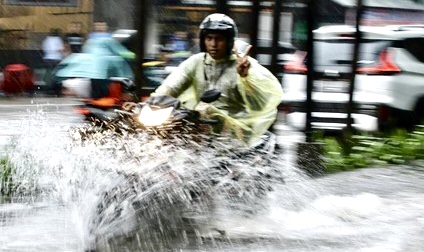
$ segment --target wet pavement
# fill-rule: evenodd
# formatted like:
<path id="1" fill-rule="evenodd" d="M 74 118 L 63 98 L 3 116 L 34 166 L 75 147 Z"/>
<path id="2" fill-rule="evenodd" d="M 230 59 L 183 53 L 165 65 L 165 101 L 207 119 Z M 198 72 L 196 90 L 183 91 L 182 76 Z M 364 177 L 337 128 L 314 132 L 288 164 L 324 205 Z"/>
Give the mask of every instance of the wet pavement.
<path id="1" fill-rule="evenodd" d="M 7 144 L 11 137 L 20 132 L 20 128 L 29 123 L 37 121 L 33 119 L 39 118 L 41 121 L 50 122 L 57 127 L 61 125 L 65 128 L 72 124 L 80 122 L 81 117 L 73 112 L 73 108 L 81 102 L 74 98 L 39 97 L 27 97 L 23 96 L 19 97 L 0 97 L 0 110 L 1 118 L 0 145 Z"/>

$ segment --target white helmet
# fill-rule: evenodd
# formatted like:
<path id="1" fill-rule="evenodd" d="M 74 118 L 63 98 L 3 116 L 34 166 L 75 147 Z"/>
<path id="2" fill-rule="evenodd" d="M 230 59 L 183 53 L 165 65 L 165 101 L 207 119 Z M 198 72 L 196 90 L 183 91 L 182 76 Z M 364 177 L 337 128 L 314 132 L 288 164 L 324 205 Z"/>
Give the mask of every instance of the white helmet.
<path id="1" fill-rule="evenodd" d="M 226 37 L 228 41 L 228 46 L 227 53 L 230 54 L 232 50 L 234 42 L 235 37 L 237 37 L 238 33 L 237 27 L 233 19 L 228 16 L 224 14 L 219 13 L 215 13 L 207 16 L 201 23 L 199 27 L 200 31 L 200 36 L 199 34 L 200 42 L 199 40 L 201 52 L 206 52 L 206 48 L 204 43 L 204 39 L 206 35 L 209 31 L 215 31 L 222 32 Z"/>

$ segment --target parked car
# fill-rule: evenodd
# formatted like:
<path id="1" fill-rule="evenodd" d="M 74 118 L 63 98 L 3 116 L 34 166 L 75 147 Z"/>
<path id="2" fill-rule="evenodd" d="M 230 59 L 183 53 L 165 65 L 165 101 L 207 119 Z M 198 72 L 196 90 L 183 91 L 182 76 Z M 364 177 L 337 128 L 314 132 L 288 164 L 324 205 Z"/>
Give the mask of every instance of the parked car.
<path id="1" fill-rule="evenodd" d="M 359 51 L 353 96 L 354 108 L 352 115 L 352 125 L 354 129 L 366 131 L 379 131 L 389 129 L 396 126 L 410 128 L 424 120 L 424 46 L 424 25 L 392 25 L 377 27 L 360 27 L 362 38 Z M 352 67 L 355 27 L 343 25 L 321 27 L 314 31 L 314 62 L 315 70 L 312 95 L 313 104 L 312 119 L 312 128 L 327 131 L 337 131 L 345 128 L 347 124 L 347 106 L 349 98 L 349 90 Z M 297 52 L 294 60 L 285 65 L 285 71 L 282 81 L 284 92 L 281 107 L 284 112 L 286 123 L 295 128 L 303 130 L 305 126 L 306 115 L 305 110 L 307 72 L 306 63 L 308 59 L 306 52 Z"/>

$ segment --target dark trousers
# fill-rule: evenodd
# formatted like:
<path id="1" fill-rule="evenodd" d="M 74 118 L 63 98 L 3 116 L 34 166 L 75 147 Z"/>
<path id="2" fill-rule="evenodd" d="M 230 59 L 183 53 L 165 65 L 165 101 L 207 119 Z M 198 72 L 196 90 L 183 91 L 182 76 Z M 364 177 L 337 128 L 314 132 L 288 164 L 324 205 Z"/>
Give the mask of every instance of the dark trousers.
<path id="1" fill-rule="evenodd" d="M 53 85 L 53 79 L 54 79 L 52 75 L 54 70 L 56 67 L 60 62 L 59 60 L 45 59 L 44 62 L 45 60 L 46 71 L 44 77 L 44 83 L 45 81 L 46 85 L 51 86 Z"/>
<path id="2" fill-rule="evenodd" d="M 100 98 L 107 97 L 109 93 L 109 91 L 108 89 L 110 81 L 107 79 L 91 79 L 91 84 L 92 90 L 91 92 L 92 98 L 96 98 L 94 99 Z"/>

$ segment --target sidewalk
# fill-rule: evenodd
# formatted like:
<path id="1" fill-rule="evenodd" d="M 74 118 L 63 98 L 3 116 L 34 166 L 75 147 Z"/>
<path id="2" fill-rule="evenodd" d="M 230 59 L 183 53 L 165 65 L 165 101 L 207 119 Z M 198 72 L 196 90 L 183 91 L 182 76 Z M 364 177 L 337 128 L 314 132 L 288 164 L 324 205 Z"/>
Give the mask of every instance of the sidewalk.
<path id="1" fill-rule="evenodd" d="M 0 92 L 0 109 L 6 109 L 11 110 L 10 105 L 17 106 L 31 106 L 35 105 L 46 104 L 66 106 L 76 106 L 81 104 L 80 99 L 75 97 L 59 97 L 42 92 L 36 92 L 33 94 L 24 94 L 10 95 L 6 95 L 2 92 Z"/>

